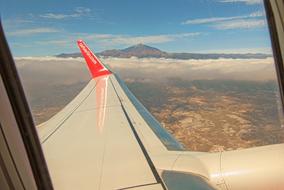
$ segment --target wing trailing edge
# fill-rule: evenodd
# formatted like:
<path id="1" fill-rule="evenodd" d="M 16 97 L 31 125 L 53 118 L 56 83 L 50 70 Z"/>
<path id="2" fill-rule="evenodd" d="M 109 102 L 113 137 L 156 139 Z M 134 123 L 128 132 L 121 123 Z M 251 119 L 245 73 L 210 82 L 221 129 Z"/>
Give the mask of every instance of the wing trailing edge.
<path id="1" fill-rule="evenodd" d="M 87 64 L 90 72 L 93 78 L 99 77 L 102 76 L 111 74 L 111 70 L 110 72 L 104 65 L 95 55 L 88 47 L 84 41 L 82 40 L 78 40 L 77 43 L 80 50 L 83 56 L 84 57 Z"/>

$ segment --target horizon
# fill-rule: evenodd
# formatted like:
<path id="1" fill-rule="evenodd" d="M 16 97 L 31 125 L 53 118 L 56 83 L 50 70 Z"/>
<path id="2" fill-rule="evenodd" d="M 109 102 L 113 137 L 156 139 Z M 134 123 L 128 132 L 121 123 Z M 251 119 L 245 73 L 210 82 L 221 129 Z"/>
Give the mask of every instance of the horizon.
<path id="1" fill-rule="evenodd" d="M 225 53 L 219 52 L 220 53 L 216 52 L 217 53 L 211 52 L 181 52 L 183 51 L 178 52 L 174 52 L 166 51 L 157 47 L 149 45 L 150 44 L 138 43 L 139 44 L 135 44 L 127 47 L 123 47 L 118 49 L 107 49 L 96 53 L 102 53 L 103 51 L 118 50 L 123 50 L 134 47 L 138 46 L 142 46 L 156 49 L 163 52 L 170 53 L 188 53 L 205 54 L 259 54 L 272 55 L 272 52 L 270 52 L 264 53 L 266 52 L 260 53 L 262 52 L 258 53 L 257 52 L 253 53 L 247 52 L 249 53 L 244 52 L 234 53 L 235 52 L 227 53 L 229 52 Z M 76 52 L 67 53 L 63 52 L 59 54 L 69 54 L 80 53 L 79 49 L 77 52 Z M 57 55 L 59 55 L 58 53 Z"/>
<path id="2" fill-rule="evenodd" d="M 237 0 L 231 1 L 217 0 L 211 1 L 207 0 L 201 1 L 165 1 L 159 0 L 154 2 L 150 1 L 134 2 L 128 0 L 124 2 L 93 1 L 87 0 L 80 2 L 73 1 L 63 2 L 54 1 L 28 3 L 16 0 L 1 0 L 6 2 L 1 5 L 1 15 L 5 33 L 13 54 L 17 56 L 51 56 L 56 54 L 77 52 L 76 40 L 80 38 L 85 40 L 94 52 L 99 52 L 112 49 L 123 49 L 136 44 L 142 43 L 172 53 L 180 52 L 201 53 L 262 53 L 271 54 L 271 44 L 262 0 Z"/>
<path id="3" fill-rule="evenodd" d="M 109 51 L 116 50 L 120 51 L 123 50 L 137 46 L 141 45 L 147 47 L 156 49 L 162 52 L 169 53 L 174 53 L 197 54 L 205 55 L 208 54 L 228 54 L 226 55 L 232 54 L 233 56 L 233 54 L 237 55 L 237 54 L 241 55 L 252 54 L 252 55 L 257 54 L 267 55 L 272 57 L 273 55 L 271 51 L 271 53 L 267 52 L 268 53 L 263 52 L 259 53 L 257 52 L 253 53 L 249 52 L 228 52 L 224 53 L 220 52 L 213 53 L 215 52 L 171 52 L 165 51 L 156 47 L 146 44 L 139 43 L 139 44 L 134 45 L 130 46 L 120 49 L 107 49 L 99 52 L 95 52 L 93 53 L 99 54 L 105 51 Z M 78 54 L 82 55 L 81 54 L 79 50 L 76 52 L 68 52 L 70 53 L 62 52 L 54 55 L 34 56 L 15 56 L 15 58 L 25 58 L 32 57 L 36 58 L 47 57 L 56 57 L 60 55 L 67 55 Z M 141 58 L 136 57 L 139 59 Z M 63 57 L 62 57 L 60 58 L 65 58 Z M 146 58 L 145 56 L 144 60 Z M 67 58 L 69 58 L 68 56 Z M 149 58 L 151 58 L 150 56 Z M 159 59 L 158 57 L 157 59 Z M 225 57 L 224 59 L 226 59 Z M 179 60 L 178 58 L 177 60 Z"/>

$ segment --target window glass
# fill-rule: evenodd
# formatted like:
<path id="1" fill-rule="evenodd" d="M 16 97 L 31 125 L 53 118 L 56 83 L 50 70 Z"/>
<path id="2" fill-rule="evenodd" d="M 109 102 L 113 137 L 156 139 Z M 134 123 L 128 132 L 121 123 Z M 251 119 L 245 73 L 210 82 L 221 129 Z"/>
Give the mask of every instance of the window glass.
<path id="1" fill-rule="evenodd" d="M 1 6 L 1 10 L 3 26 L 28 98 L 36 125 L 48 120 L 72 100 L 90 80 L 90 76 L 76 45 L 76 39 L 84 39 L 102 60 L 106 64 L 124 80 L 130 90 L 167 130 L 189 150 L 212 152 L 245 148 L 284 142 L 283 115 L 277 80 L 263 1 L 233 1 L 227 0 L 173 1 L 109 2 L 105 1 L 77 3 L 73 2 L 67 3 L 55 1 L 41 2 L 3 0 Z"/>

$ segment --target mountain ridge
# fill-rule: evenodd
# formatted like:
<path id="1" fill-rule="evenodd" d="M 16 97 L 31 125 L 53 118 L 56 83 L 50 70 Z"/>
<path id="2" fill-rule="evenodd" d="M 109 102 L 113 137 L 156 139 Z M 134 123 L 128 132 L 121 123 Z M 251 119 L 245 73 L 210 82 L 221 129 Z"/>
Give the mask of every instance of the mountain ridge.
<path id="1" fill-rule="evenodd" d="M 107 50 L 97 53 L 96 54 L 96 55 L 106 57 L 129 58 L 133 57 L 142 58 L 156 58 L 179 59 L 185 60 L 190 59 L 217 59 L 221 58 L 242 59 L 263 59 L 273 56 L 269 54 L 257 53 L 246 53 L 240 54 L 241 53 L 236 54 L 232 53 L 225 54 L 227 53 L 171 53 L 160 50 L 160 49 L 143 44 L 136 44 L 138 45 L 131 46 L 124 49 L 117 49 Z M 81 53 L 64 53 L 56 55 L 56 57 L 60 57 L 64 58 L 71 57 L 75 58 L 78 57 L 82 57 Z"/>

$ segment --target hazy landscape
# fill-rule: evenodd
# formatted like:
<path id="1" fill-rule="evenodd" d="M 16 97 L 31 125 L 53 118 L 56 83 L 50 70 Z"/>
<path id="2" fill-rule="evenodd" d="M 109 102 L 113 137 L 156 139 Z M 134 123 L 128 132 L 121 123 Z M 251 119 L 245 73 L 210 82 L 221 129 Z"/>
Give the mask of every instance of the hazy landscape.
<path id="1" fill-rule="evenodd" d="M 273 59 L 269 57 L 258 59 L 253 58 L 245 59 L 229 59 L 225 58 L 211 59 L 186 59 L 188 60 L 161 58 L 140 58 L 134 57 L 126 58 L 104 57 L 103 62 L 107 64 L 126 82 L 130 89 L 152 114 L 180 141 L 190 150 L 201 151 L 213 151 L 237 149 L 284 142 L 284 131 L 281 111 L 274 68 Z M 36 124 L 44 122 L 61 109 L 86 85 L 90 78 L 88 71 L 82 58 L 38 57 L 15 58 L 35 120 Z"/>

